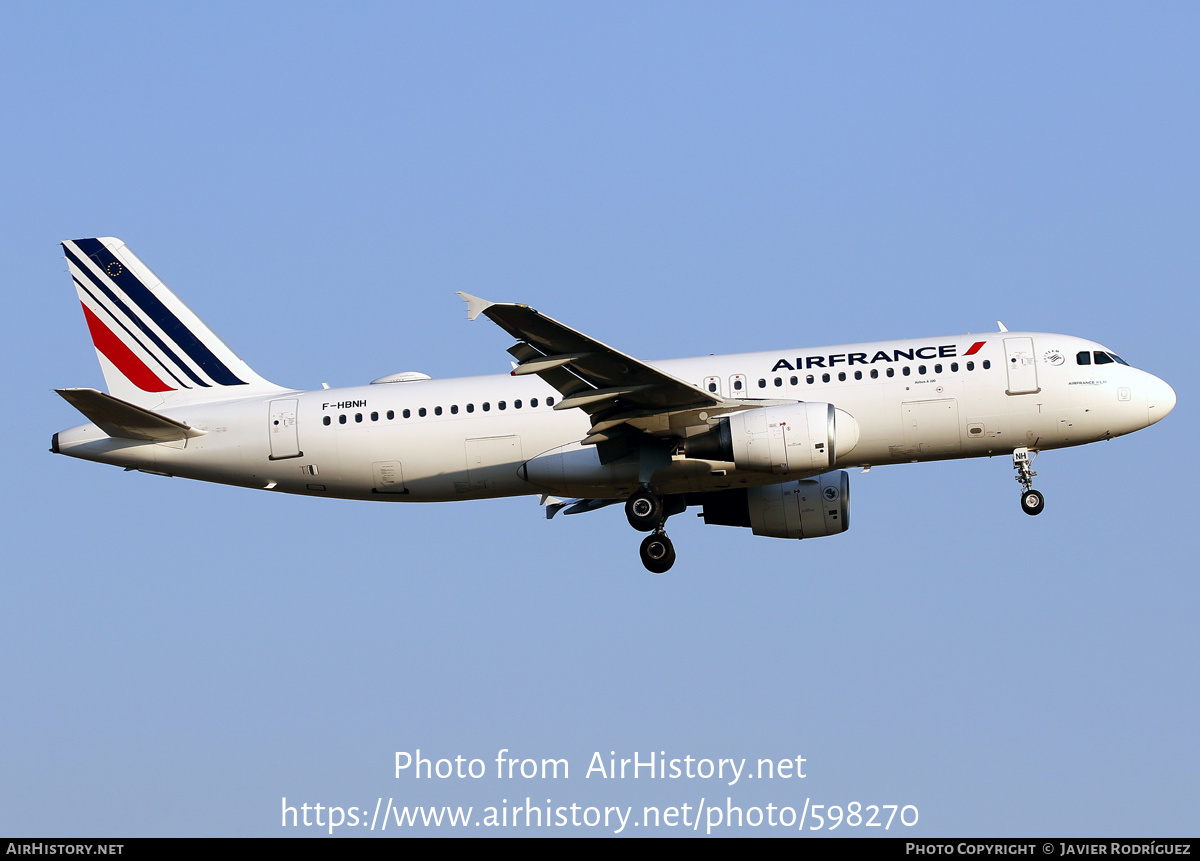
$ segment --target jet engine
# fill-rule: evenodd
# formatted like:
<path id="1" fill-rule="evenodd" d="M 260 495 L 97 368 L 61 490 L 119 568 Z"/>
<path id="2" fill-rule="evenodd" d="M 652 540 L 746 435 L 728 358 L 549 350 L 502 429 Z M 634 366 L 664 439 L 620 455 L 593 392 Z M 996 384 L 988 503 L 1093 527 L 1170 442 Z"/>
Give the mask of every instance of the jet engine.
<path id="1" fill-rule="evenodd" d="M 703 506 L 702 516 L 706 524 L 750 527 L 755 535 L 781 538 L 802 539 L 838 534 L 849 528 L 849 480 L 846 471 L 838 470 L 807 479 L 766 486 L 693 495 L 689 495 L 689 503 L 700 502 Z"/>
<path id="2" fill-rule="evenodd" d="M 687 439 L 683 448 L 688 458 L 733 462 L 738 469 L 784 474 L 792 473 L 815 474 L 831 469 L 839 455 L 844 456 L 858 443 L 858 425 L 852 416 L 828 403 L 803 402 L 749 410 L 721 419 L 713 430 Z"/>

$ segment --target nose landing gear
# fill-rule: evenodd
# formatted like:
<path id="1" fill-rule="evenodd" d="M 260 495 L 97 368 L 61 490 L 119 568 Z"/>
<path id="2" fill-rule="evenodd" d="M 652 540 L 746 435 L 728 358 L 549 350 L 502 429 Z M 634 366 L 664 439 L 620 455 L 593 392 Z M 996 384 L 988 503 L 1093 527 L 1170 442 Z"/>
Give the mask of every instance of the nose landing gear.
<path id="1" fill-rule="evenodd" d="M 651 533 L 642 541 L 639 552 L 642 563 L 646 569 L 655 574 L 665 573 L 673 566 L 676 556 L 673 544 L 664 531 L 665 522 L 668 515 L 661 500 L 647 488 L 643 486 L 626 500 L 625 507 L 627 518 L 631 526 L 638 531 Z"/>
<path id="2" fill-rule="evenodd" d="M 1043 495 L 1032 487 L 1032 478 L 1038 474 L 1032 470 L 1032 463 L 1037 454 L 1036 450 L 1031 457 L 1029 448 L 1021 447 L 1013 450 L 1013 466 L 1017 473 L 1016 480 L 1022 485 L 1021 506 L 1023 511 L 1031 516 L 1041 513 L 1045 504 Z"/>

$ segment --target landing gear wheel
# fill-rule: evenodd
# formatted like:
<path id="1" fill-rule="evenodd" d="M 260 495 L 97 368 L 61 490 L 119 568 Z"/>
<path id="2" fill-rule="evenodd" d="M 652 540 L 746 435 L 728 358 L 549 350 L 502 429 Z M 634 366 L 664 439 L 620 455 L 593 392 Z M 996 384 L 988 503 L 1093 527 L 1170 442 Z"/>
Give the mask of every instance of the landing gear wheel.
<path id="1" fill-rule="evenodd" d="M 1037 515 L 1044 509 L 1044 496 L 1037 490 L 1030 489 L 1022 492 L 1021 499 L 1021 506 L 1023 511 L 1029 515 Z"/>
<path id="2" fill-rule="evenodd" d="M 642 532 L 651 532 L 659 527 L 663 519 L 663 509 L 661 501 L 654 494 L 643 488 L 631 495 L 625 503 L 625 509 L 628 521 L 633 528 Z"/>
<path id="3" fill-rule="evenodd" d="M 676 559 L 676 554 L 672 542 L 665 533 L 660 531 L 647 536 L 642 542 L 639 551 L 642 563 L 646 569 L 652 573 L 661 574 L 669 570 L 673 565 Z"/>

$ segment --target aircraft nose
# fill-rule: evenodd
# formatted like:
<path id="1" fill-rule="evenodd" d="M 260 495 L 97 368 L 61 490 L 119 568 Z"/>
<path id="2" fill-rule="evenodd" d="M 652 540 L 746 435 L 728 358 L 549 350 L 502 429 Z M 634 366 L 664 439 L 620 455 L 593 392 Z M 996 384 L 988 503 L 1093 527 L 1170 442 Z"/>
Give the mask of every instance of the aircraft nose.
<path id="1" fill-rule="evenodd" d="M 1176 404 L 1176 395 L 1172 387 L 1158 377 L 1150 376 L 1147 401 L 1149 425 L 1155 423 L 1170 413 Z"/>

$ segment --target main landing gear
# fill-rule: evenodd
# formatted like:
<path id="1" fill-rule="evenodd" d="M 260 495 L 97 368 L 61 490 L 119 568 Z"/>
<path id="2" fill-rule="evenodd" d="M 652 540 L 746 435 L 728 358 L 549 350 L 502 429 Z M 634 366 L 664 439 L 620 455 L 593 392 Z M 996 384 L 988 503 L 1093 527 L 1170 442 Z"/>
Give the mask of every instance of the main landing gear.
<path id="1" fill-rule="evenodd" d="M 676 556 L 673 544 L 664 531 L 664 527 L 667 516 L 661 499 L 644 487 L 628 497 L 625 506 L 626 515 L 631 526 L 638 531 L 651 533 L 642 541 L 639 552 L 642 563 L 646 569 L 655 574 L 662 574 L 669 570 L 675 562 Z"/>
<path id="2" fill-rule="evenodd" d="M 663 515 L 663 508 L 661 500 L 647 489 L 643 487 L 633 494 L 626 500 L 625 507 L 627 518 L 631 526 L 638 531 L 647 532 L 658 530 L 665 519 Z"/>
<path id="3" fill-rule="evenodd" d="M 1021 504 L 1022 510 L 1029 515 L 1037 515 L 1043 510 L 1045 502 L 1043 495 L 1032 487 L 1032 478 L 1038 474 L 1032 470 L 1032 463 L 1038 453 L 1034 451 L 1031 457 L 1029 448 L 1021 447 L 1013 450 L 1013 467 L 1018 473 L 1016 480 L 1022 485 Z"/>
<path id="4" fill-rule="evenodd" d="M 676 555 L 673 544 L 665 532 L 660 529 L 649 535 L 642 541 L 639 552 L 643 564 L 651 573 L 660 574 L 664 573 L 672 567 L 676 559 Z"/>

